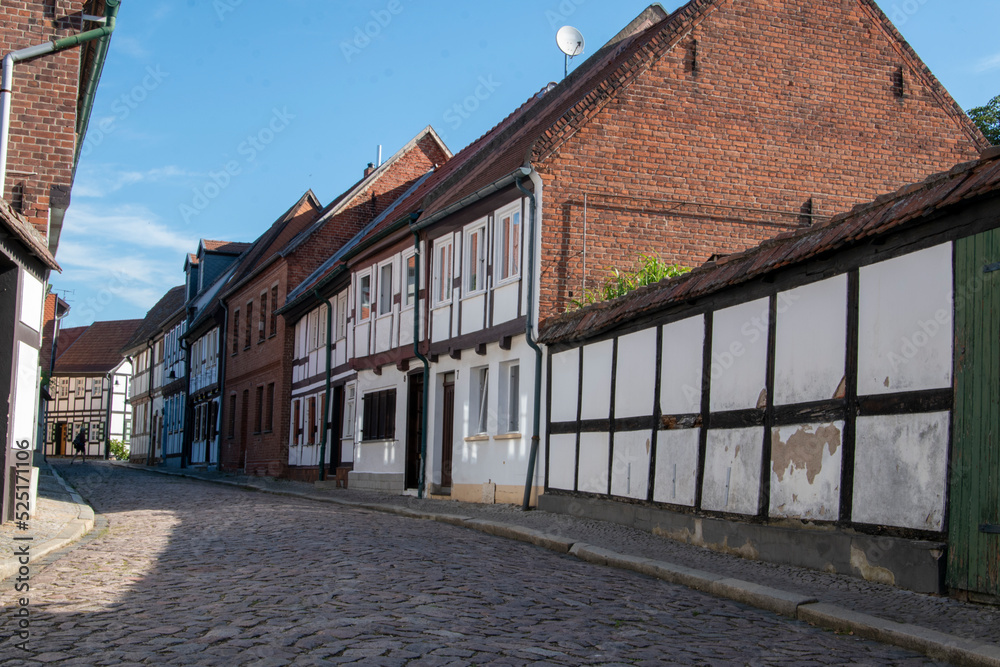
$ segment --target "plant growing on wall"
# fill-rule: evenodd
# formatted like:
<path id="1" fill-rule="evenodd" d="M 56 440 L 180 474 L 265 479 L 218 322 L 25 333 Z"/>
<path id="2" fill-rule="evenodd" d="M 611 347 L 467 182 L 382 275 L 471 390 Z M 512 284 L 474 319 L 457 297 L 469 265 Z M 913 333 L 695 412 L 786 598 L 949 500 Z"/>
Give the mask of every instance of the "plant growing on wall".
<path id="1" fill-rule="evenodd" d="M 690 271 L 690 267 L 685 267 L 675 264 L 668 264 L 656 256 L 642 254 L 634 269 L 625 272 L 613 267 L 608 276 L 598 288 L 586 290 L 581 299 L 574 299 L 571 303 L 570 309 L 580 308 L 587 305 L 620 297 L 640 287 L 658 282 L 662 280 L 682 275 Z"/>
<path id="2" fill-rule="evenodd" d="M 110 439 L 110 452 L 113 457 L 118 460 L 128 460 L 129 456 L 129 447 L 123 441 L 116 439 Z"/>

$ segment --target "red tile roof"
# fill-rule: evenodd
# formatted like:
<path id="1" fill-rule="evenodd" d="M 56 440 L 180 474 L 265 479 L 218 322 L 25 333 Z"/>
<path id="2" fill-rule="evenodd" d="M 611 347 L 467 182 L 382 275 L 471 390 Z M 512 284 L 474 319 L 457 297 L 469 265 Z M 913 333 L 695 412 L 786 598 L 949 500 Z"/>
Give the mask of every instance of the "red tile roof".
<path id="1" fill-rule="evenodd" d="M 826 254 L 842 250 L 879 236 L 895 232 L 908 225 L 915 225 L 946 209 L 974 199 L 1000 195 L 1000 146 L 985 151 L 981 160 L 958 165 L 948 172 L 932 176 L 921 183 L 912 184 L 867 204 L 863 204 L 818 226 L 784 233 L 747 251 L 730 255 L 695 269 L 687 274 L 638 289 L 624 297 L 590 306 L 548 319 L 540 325 L 540 341 L 549 344 L 585 339 L 640 317 L 723 289 L 759 278 L 765 274 Z"/>
<path id="2" fill-rule="evenodd" d="M 202 239 L 201 244 L 204 250 L 219 253 L 237 255 L 251 247 L 252 243 L 242 242 L 234 242 Z"/>
<path id="3" fill-rule="evenodd" d="M 97 322 L 87 327 L 65 351 L 59 354 L 55 364 L 54 375 L 90 375 L 107 373 L 120 364 L 123 359 L 121 351 L 123 346 L 132 336 L 143 320 L 128 320 Z"/>

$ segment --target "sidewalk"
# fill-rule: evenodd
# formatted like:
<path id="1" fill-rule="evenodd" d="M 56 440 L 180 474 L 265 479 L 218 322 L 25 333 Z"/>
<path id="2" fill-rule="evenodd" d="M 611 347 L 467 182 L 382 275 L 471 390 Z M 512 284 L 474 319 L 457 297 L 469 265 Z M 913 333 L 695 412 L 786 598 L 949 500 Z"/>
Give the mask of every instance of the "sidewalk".
<path id="1" fill-rule="evenodd" d="M 318 488 L 313 484 L 192 469 L 182 470 L 111 462 L 116 465 L 159 474 L 175 475 L 258 491 L 397 514 L 417 519 L 440 521 L 530 543 L 588 561 L 634 571 L 813 623 L 819 626 L 892 644 L 957 664 L 1000 666 L 1000 608 L 965 603 L 946 597 L 923 595 L 849 577 L 742 559 L 665 539 L 633 528 L 539 511 L 524 512 L 512 505 L 485 505 L 390 495 L 346 489 Z"/>
<path id="2" fill-rule="evenodd" d="M 16 574 L 21 564 L 13 554 L 24 545 L 29 545 L 30 559 L 35 562 L 47 555 L 68 545 L 84 536 L 94 527 L 95 519 L 94 512 L 70 486 L 45 462 L 39 469 L 38 493 L 34 515 L 27 523 L 27 529 L 21 530 L 13 521 L 0 526 L 0 582 Z M 30 536 L 30 540 L 16 539 Z"/>

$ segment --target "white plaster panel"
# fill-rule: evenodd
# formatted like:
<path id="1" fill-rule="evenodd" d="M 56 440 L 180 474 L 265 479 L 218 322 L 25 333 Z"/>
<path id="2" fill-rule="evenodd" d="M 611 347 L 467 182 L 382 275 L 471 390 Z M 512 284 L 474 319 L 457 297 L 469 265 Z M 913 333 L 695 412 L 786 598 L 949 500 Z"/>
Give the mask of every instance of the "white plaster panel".
<path id="1" fill-rule="evenodd" d="M 355 446 L 355 464 L 354 469 L 362 472 L 381 473 L 399 473 L 404 472 L 405 458 L 405 453 L 402 442 L 398 440 L 390 441 L 358 442 Z"/>
<path id="2" fill-rule="evenodd" d="M 847 298 L 847 278 L 846 274 L 779 293 L 777 299 L 775 369 L 775 404 L 790 404 L 833 399 L 845 375 Z"/>
<path id="3" fill-rule="evenodd" d="M 557 489 L 574 490 L 574 483 L 576 464 L 576 436 L 572 434 L 562 434 L 550 436 L 549 463 L 549 487 Z"/>
<path id="4" fill-rule="evenodd" d="M 654 414 L 654 399 L 656 372 L 656 347 L 657 331 L 655 327 L 619 337 L 617 363 L 615 399 L 615 418 L 642 416 Z"/>
<path id="5" fill-rule="evenodd" d="M 946 492 L 949 412 L 866 417 L 858 417 L 854 477 L 853 520 L 857 522 L 935 531 L 943 530 Z"/>
<path id="6" fill-rule="evenodd" d="M 446 340 L 450 337 L 450 322 L 451 306 L 445 306 L 434 309 L 431 313 L 431 319 L 432 327 L 431 338 L 432 342 L 438 342 Z"/>
<path id="7" fill-rule="evenodd" d="M 375 320 L 375 352 L 383 352 L 392 348 L 392 333 L 393 317 L 390 313 L 390 315 L 379 318 Z"/>
<path id="8" fill-rule="evenodd" d="M 17 347 L 16 389 L 14 396 L 14 413 L 12 441 L 28 440 L 32 445 L 35 441 L 35 410 L 38 401 L 37 384 L 39 375 L 38 360 L 38 350 L 24 343 L 19 341 Z"/>
<path id="9" fill-rule="evenodd" d="M 20 315 L 20 321 L 36 331 L 41 331 L 44 300 L 43 283 L 24 271 L 21 271 L 22 285 L 22 295 Z"/>
<path id="10" fill-rule="evenodd" d="M 578 482 L 578 490 L 584 492 L 607 494 L 609 453 L 609 433 L 584 433 L 581 434 Z"/>
<path id="11" fill-rule="evenodd" d="M 519 285 L 517 281 L 494 289 L 493 294 L 494 303 L 493 312 L 493 324 L 497 325 L 517 318 L 518 308 L 518 297 Z"/>
<path id="12" fill-rule="evenodd" d="M 651 431 L 639 431 L 635 432 L 617 432 L 614 437 L 614 455 L 612 465 L 612 495 L 645 500 L 647 496 L 649 471 L 651 452 Z"/>
<path id="13" fill-rule="evenodd" d="M 710 405 L 712 411 L 721 411 L 752 408 L 757 407 L 766 386 L 767 341 L 768 335 L 769 299 L 760 299 L 755 301 L 720 310 L 714 314 L 712 353 Z"/>
<path id="14" fill-rule="evenodd" d="M 859 359 L 858 394 L 865 395 L 950 387 L 952 370 L 952 299 L 953 291 L 952 268 L 952 245 L 948 243 L 861 268 L 859 304 Z"/>
<path id="15" fill-rule="evenodd" d="M 579 348 L 552 355 L 551 395 L 552 399 L 552 422 L 577 421 L 577 410 L 579 379 Z"/>
<path id="16" fill-rule="evenodd" d="M 699 413 L 701 409 L 701 394 L 705 331 L 704 316 L 697 316 L 663 326 L 662 352 L 661 359 L 661 396 L 660 400 L 662 414 L 676 414 Z"/>
<path id="17" fill-rule="evenodd" d="M 484 312 L 486 300 L 485 294 L 481 294 L 476 296 L 467 298 L 462 301 L 461 314 L 461 331 L 462 335 L 479 331 L 483 329 L 484 321 Z"/>
<path id="18" fill-rule="evenodd" d="M 697 486 L 697 473 L 699 450 L 700 428 L 661 431 L 658 436 L 653 500 L 659 502 L 690 506 L 694 506 Z"/>
<path id="19" fill-rule="evenodd" d="M 399 312 L 400 323 L 400 330 L 399 337 L 401 346 L 412 346 L 413 340 L 413 308 L 403 310 Z"/>
<path id="20" fill-rule="evenodd" d="M 708 434 L 702 500 L 702 509 L 749 515 L 756 515 L 760 491 L 760 471 L 764 429 L 760 427 L 749 428 L 725 430 L 710 430 Z"/>
<path id="21" fill-rule="evenodd" d="M 773 429 L 770 492 L 770 516 L 777 517 L 834 521 L 839 518 L 843 423 L 839 421 L 830 424 L 808 425 L 791 425 Z"/>
<path id="22" fill-rule="evenodd" d="M 357 324 L 354 328 L 355 332 L 355 338 L 354 338 L 356 347 L 354 357 L 363 357 L 368 356 L 368 351 L 367 347 L 369 338 L 369 334 L 370 322 Z"/>
<path id="23" fill-rule="evenodd" d="M 613 341 L 609 340 L 583 346 L 583 377 L 581 419 L 606 419 L 610 417 L 612 361 L 613 353 Z"/>

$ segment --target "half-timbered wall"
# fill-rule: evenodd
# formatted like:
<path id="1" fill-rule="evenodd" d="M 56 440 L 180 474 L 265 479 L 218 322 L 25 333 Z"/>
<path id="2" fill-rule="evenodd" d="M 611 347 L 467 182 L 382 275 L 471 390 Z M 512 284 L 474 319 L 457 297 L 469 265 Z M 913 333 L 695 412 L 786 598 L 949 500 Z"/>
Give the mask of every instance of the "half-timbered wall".
<path id="1" fill-rule="evenodd" d="M 611 336 L 549 355 L 547 489 L 646 501 L 720 515 L 873 525 L 939 535 L 945 528 L 952 371 L 952 243 L 945 243 L 812 282 L 803 274 L 802 284 L 763 295 L 758 293 L 717 308 L 695 308 L 652 326 Z"/>

